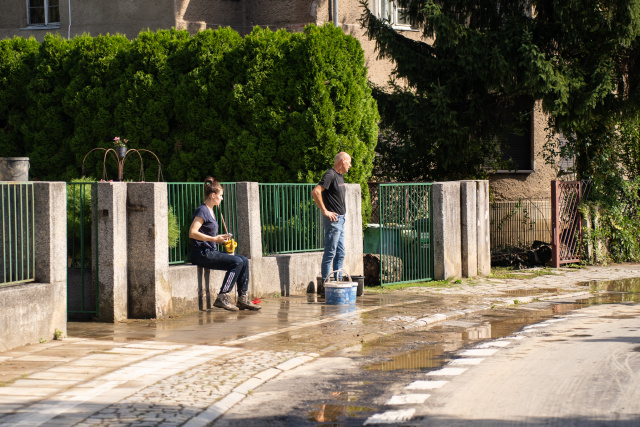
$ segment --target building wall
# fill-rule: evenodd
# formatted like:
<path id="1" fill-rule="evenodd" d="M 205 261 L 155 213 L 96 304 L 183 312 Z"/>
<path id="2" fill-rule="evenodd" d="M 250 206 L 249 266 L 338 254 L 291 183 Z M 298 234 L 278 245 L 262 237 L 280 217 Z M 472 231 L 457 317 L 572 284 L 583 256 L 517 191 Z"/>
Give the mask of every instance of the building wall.
<path id="1" fill-rule="evenodd" d="M 221 27 L 230 27 L 242 34 L 246 34 L 247 30 L 246 15 L 245 17 L 246 3 L 244 0 L 175 0 L 175 27 L 178 29 L 185 29 L 192 33 L 209 28 L 214 29 Z"/>
<path id="2" fill-rule="evenodd" d="M 535 104 L 532 125 L 532 144 L 533 172 L 501 173 L 493 174 L 489 177 L 492 201 L 510 201 L 522 199 L 545 200 L 550 198 L 550 181 L 556 178 L 557 172 L 555 167 L 546 163 L 543 152 L 548 134 L 546 130 L 547 122 L 547 116 L 542 110 L 540 103 Z"/>
<path id="3" fill-rule="evenodd" d="M 148 28 L 152 30 L 167 29 L 176 26 L 176 3 L 180 0 L 113 0 L 109 1 L 93 0 L 60 0 L 60 26 L 43 27 L 37 28 L 27 26 L 26 0 L 0 0 L 0 5 L 3 11 L 0 15 L 0 39 L 18 36 L 27 38 L 32 37 L 39 41 L 43 41 L 46 34 L 58 34 L 66 38 L 70 33 L 71 37 L 86 33 L 93 36 L 119 33 L 131 38 L 135 38 L 139 32 Z M 69 27 L 69 5 L 71 9 L 71 27 Z"/>

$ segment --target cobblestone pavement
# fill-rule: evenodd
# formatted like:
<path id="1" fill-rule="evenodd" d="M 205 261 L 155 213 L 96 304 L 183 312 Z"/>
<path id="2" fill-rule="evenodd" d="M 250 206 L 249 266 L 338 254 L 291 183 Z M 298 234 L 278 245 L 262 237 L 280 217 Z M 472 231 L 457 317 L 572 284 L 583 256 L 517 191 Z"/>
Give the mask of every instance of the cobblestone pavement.
<path id="1" fill-rule="evenodd" d="M 281 373 L 319 357 L 315 350 L 320 347 L 287 345 L 287 339 L 277 341 L 278 345 L 266 346 L 269 339 L 276 336 L 303 332 L 307 328 L 339 331 L 344 323 L 345 314 L 327 314 L 309 309 L 307 318 L 293 316 L 289 323 L 279 321 L 276 327 L 267 321 L 261 329 L 248 334 L 234 330 L 234 322 L 223 323 L 215 327 L 229 329 L 228 339 L 209 345 L 195 345 L 173 340 L 137 340 L 130 342 L 71 337 L 63 340 L 31 345 L 0 354 L 0 427 L 17 426 L 175 426 L 184 425 L 189 427 L 209 425 L 258 387 Z M 607 267 L 565 268 L 554 270 L 553 274 L 527 278 L 530 270 L 520 273 L 522 278 L 497 279 L 489 278 L 467 279 L 448 287 L 429 288 L 415 287 L 404 290 L 400 297 L 379 305 L 359 303 L 355 312 L 346 315 L 354 319 L 383 308 L 392 314 L 400 302 L 413 303 L 419 295 L 451 295 L 442 306 L 434 306 L 420 318 L 414 317 L 386 323 L 400 324 L 400 328 L 419 327 L 484 309 L 489 305 L 509 305 L 516 299 L 523 304 L 535 298 L 546 299 L 589 292 L 584 282 L 640 277 L 640 264 L 624 264 Z M 341 335 L 308 334 L 334 349 L 341 344 Z M 336 327 L 326 328 L 332 322 L 339 322 Z M 264 309 L 265 320 L 272 314 Z M 253 344 L 253 351 L 244 345 Z"/>

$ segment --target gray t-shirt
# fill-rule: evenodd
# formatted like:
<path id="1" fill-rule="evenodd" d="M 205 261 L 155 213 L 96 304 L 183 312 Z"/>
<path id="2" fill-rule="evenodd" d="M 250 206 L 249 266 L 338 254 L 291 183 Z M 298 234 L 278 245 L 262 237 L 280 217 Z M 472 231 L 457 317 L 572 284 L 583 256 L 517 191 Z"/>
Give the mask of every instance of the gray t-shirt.
<path id="1" fill-rule="evenodd" d="M 324 175 L 318 184 L 326 190 L 321 193 L 325 207 L 330 211 L 341 215 L 345 215 L 346 213 L 345 195 L 346 189 L 344 182 L 344 175 L 337 173 L 333 168 L 326 171 Z"/>

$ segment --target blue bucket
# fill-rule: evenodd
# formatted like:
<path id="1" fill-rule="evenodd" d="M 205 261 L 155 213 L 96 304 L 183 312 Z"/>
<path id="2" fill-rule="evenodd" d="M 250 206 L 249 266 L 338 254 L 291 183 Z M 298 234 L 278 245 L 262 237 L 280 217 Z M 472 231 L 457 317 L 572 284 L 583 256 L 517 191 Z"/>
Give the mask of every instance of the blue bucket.
<path id="1" fill-rule="evenodd" d="M 358 283 L 356 282 L 351 282 L 352 286 L 351 289 L 350 300 L 350 304 L 355 304 L 356 302 L 357 295 L 358 289 Z"/>
<path id="2" fill-rule="evenodd" d="M 351 282 L 331 282 L 324 284 L 325 292 L 325 303 L 328 305 L 347 305 L 351 303 L 351 296 L 353 287 Z"/>

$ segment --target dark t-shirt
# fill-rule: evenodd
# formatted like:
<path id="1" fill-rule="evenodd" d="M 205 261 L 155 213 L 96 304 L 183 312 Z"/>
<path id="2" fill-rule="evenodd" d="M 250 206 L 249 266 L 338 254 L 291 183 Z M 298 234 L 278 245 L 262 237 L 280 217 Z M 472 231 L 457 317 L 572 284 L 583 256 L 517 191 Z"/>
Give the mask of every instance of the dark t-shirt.
<path id="1" fill-rule="evenodd" d="M 192 220 L 197 216 L 203 218 L 204 222 L 199 230 L 202 233 L 213 237 L 217 236 L 219 226 L 214 216 L 212 216 L 211 212 L 205 204 L 203 204 L 197 207 L 193 215 Z M 213 250 L 217 250 L 217 247 L 215 243 L 210 241 L 203 241 L 191 239 L 191 250 L 199 250 L 201 251 L 207 248 Z"/>
<path id="2" fill-rule="evenodd" d="M 320 182 L 318 184 L 326 190 L 321 193 L 325 207 L 330 211 L 341 215 L 345 215 L 346 213 L 345 195 L 346 189 L 344 182 L 344 175 L 337 173 L 333 168 L 326 171 Z"/>

